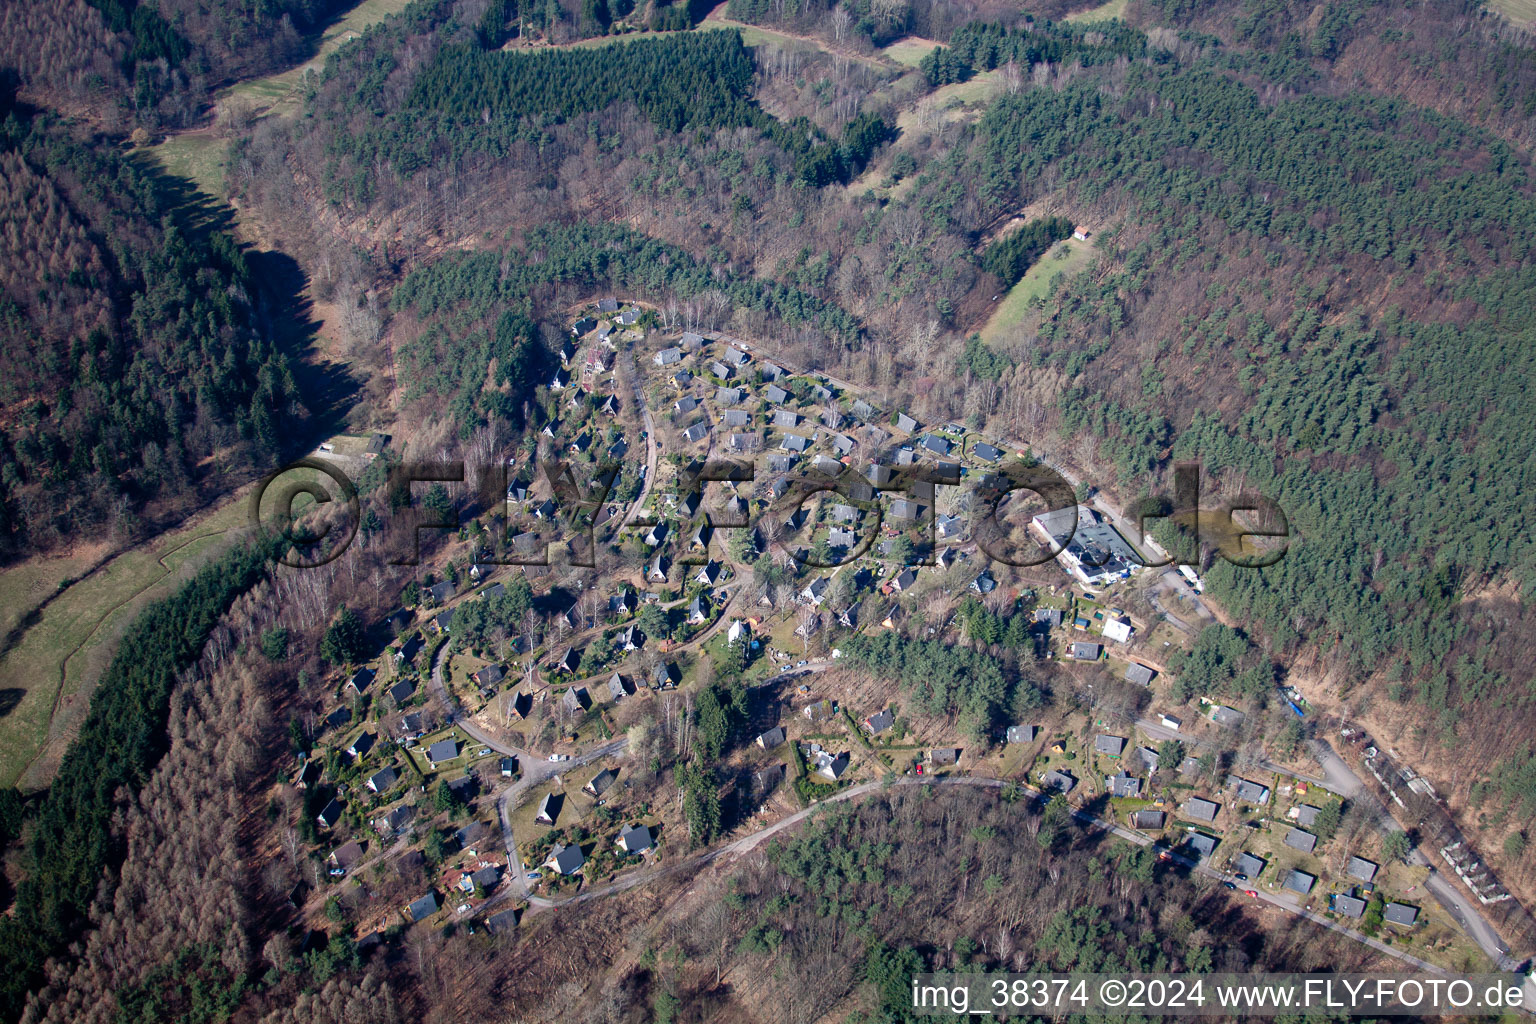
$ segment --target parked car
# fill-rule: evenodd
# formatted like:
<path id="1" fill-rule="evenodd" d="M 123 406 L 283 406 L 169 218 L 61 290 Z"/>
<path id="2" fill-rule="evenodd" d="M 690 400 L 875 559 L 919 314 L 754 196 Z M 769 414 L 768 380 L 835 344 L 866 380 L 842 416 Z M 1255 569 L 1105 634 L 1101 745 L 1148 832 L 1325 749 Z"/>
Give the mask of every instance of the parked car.
<path id="1" fill-rule="evenodd" d="M 1245 891 L 1245 895 L 1252 897 L 1257 898 L 1259 894 L 1254 890 L 1250 889 Z"/>

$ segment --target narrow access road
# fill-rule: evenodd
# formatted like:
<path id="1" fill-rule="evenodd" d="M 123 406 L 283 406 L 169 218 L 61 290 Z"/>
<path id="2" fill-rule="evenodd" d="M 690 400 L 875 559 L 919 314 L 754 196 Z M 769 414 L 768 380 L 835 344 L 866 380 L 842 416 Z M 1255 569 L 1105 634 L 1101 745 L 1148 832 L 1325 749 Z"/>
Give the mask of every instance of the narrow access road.
<path id="1" fill-rule="evenodd" d="M 658 451 L 655 423 L 650 409 L 644 399 L 642 387 L 642 377 L 632 343 L 627 349 L 632 368 L 632 381 L 634 401 L 642 413 L 646 437 L 646 468 L 641 490 L 623 521 L 624 526 L 631 525 L 638 517 L 649 497 L 656 474 Z"/>
<path id="2" fill-rule="evenodd" d="M 938 790 L 965 787 L 1003 788 L 1009 781 L 981 776 L 904 777 L 867 782 L 841 792 L 762 829 L 711 850 L 705 851 L 653 870 L 640 869 L 613 882 L 560 900 L 537 898 L 529 900 L 531 909 L 546 910 L 593 900 L 684 872 L 691 874 L 719 858 L 751 852 L 767 840 L 798 825 L 827 806 L 853 800 L 887 787 L 928 786 Z M 1419 969 L 1436 974 L 1447 975 L 1446 969 L 1376 940 L 1317 913 L 1307 911 L 1283 897 L 1260 893 L 1257 898 L 1280 910 L 1300 917 Z M 1152 838 L 1077 809 L 1072 816 L 1083 824 L 1139 846 L 1152 846 Z M 1169 860 L 1224 883 L 1231 880 L 1228 875 L 1181 854 L 1169 852 Z M 1020 787 L 1033 798 L 1044 800 L 1044 794 L 1029 785 Z M 511 834 L 503 813 L 504 833 Z"/>

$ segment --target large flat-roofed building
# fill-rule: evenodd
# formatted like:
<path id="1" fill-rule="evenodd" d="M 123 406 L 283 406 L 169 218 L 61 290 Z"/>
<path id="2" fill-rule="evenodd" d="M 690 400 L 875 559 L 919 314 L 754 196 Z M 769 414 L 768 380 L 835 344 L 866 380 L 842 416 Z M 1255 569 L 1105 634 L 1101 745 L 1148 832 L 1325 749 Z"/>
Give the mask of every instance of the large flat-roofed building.
<path id="1" fill-rule="evenodd" d="M 1102 521 L 1090 507 L 1080 505 L 1075 508 L 1063 508 L 1039 514 L 1031 520 L 1031 528 L 1041 540 L 1060 548 L 1056 559 L 1070 575 L 1085 585 L 1101 585 L 1129 577 L 1143 566 L 1139 555 L 1111 524 Z"/>

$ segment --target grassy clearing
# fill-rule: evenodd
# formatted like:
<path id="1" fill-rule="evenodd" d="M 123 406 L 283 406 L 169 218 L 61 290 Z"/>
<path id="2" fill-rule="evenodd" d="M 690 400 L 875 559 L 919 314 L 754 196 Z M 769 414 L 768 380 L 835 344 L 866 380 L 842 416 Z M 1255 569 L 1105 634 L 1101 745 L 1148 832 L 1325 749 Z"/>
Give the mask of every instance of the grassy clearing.
<path id="1" fill-rule="evenodd" d="M 882 52 L 887 57 L 899 64 L 909 67 L 917 67 L 922 59 L 940 45 L 936 42 L 918 37 L 906 37 L 887 46 Z"/>
<path id="2" fill-rule="evenodd" d="M 1078 12 L 1067 17 L 1067 22 L 1084 24 L 1124 18 L 1128 4 L 1128 0 L 1108 0 L 1100 6 L 1089 10 Z M 1514 0 L 1518 3 L 1536 2 L 1536 0 Z"/>
<path id="3" fill-rule="evenodd" d="M 1487 6 L 1501 14 L 1514 23 L 1523 27 L 1536 22 L 1536 0 L 1488 0 Z"/>
<path id="4" fill-rule="evenodd" d="M 0 680 L 15 706 L 0 718 L 0 784 L 38 788 L 45 784 L 88 709 L 91 689 L 109 660 L 115 639 L 145 604 L 172 591 L 183 570 L 198 563 L 247 522 L 245 501 L 235 500 L 196 521 L 113 558 L 99 570 L 73 584 L 47 606 L 14 645 L 0 657 Z M 69 560 L 51 560 L 40 567 L 30 563 L 0 574 L 0 593 L 14 593 L 34 587 L 46 574 L 62 571 Z"/>
<path id="5" fill-rule="evenodd" d="M 1072 240 L 1064 240 L 1055 244 L 1028 270 L 1023 278 L 1007 294 L 981 332 L 982 341 L 992 344 L 1005 340 L 1009 332 L 1023 321 L 1032 311 L 1034 301 L 1048 295 L 1060 281 L 1075 275 L 1086 267 L 1092 255 L 1091 243 Z"/>
<path id="6" fill-rule="evenodd" d="M 149 147 L 144 151 L 154 158 L 167 173 L 187 179 L 209 196 L 221 196 L 224 192 L 226 141 L 209 133 L 189 133 L 171 137 L 157 146 Z"/>

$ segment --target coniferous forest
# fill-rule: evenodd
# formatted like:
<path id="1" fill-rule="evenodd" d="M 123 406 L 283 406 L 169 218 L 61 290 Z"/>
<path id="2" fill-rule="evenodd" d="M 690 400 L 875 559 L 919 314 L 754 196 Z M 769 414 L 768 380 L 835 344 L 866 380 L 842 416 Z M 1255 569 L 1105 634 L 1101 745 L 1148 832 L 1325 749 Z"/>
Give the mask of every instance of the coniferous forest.
<path id="1" fill-rule="evenodd" d="M 132 537 L 138 511 L 152 499 L 175 499 L 192 490 L 199 476 L 235 481 L 276 457 L 303 407 L 283 333 L 263 310 L 266 286 L 255 279 L 246 255 L 227 233 L 183 225 L 158 175 L 117 151 L 114 144 L 31 108 L 12 104 L 0 126 L 0 272 L 5 278 L 0 289 L 0 405 L 5 423 L 0 440 L 0 533 L 7 554 L 52 546 L 87 533 Z M 217 452 L 218 466 L 195 468 Z"/>

